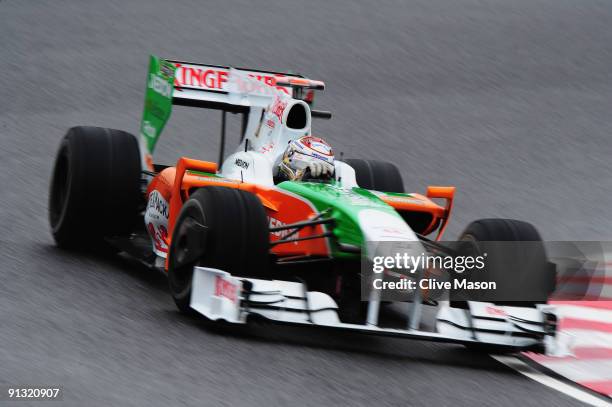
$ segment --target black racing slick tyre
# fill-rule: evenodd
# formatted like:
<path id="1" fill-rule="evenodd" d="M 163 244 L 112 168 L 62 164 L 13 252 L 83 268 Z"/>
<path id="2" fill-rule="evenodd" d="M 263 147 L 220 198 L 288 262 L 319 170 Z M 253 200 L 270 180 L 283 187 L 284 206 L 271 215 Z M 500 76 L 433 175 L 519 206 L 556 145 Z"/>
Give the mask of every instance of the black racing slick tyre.
<path id="1" fill-rule="evenodd" d="M 267 216 L 261 203 L 255 195 L 248 192 L 232 188 L 212 186 L 201 188 L 194 192 L 182 207 L 173 231 L 169 252 L 168 275 L 170 291 L 179 311 L 188 314 L 192 313 L 190 306 L 192 276 L 194 266 L 204 266 L 223 270 L 235 276 L 267 277 L 269 268 L 269 236 Z"/>
<path id="2" fill-rule="evenodd" d="M 95 248 L 105 236 L 117 235 L 129 232 L 137 218 L 142 199 L 140 190 L 141 164 L 138 140 L 132 135 L 123 131 L 96 127 L 74 127 L 69 130 L 62 140 L 57 154 L 51 180 L 48 208 L 49 221 L 54 239 L 58 246 L 66 248 Z"/>
<path id="3" fill-rule="evenodd" d="M 365 189 L 386 192 L 392 192 L 401 193 L 405 192 L 403 180 L 398 168 L 393 164 L 385 161 L 358 159 L 347 159 L 343 161 L 355 170 L 357 183 L 360 187 Z"/>
<path id="4" fill-rule="evenodd" d="M 486 278 L 498 281 L 498 285 L 502 286 L 503 291 L 499 295 L 503 298 L 495 304 L 522 306 L 532 306 L 538 303 L 545 303 L 555 287 L 556 274 L 554 265 L 548 262 L 544 245 L 539 233 L 534 226 L 526 222 L 509 219 L 482 219 L 470 223 L 463 232 L 459 240 L 463 244 L 467 243 L 471 251 L 476 251 L 478 255 L 487 252 L 486 269 Z M 508 242 L 521 242 L 516 244 Z"/>

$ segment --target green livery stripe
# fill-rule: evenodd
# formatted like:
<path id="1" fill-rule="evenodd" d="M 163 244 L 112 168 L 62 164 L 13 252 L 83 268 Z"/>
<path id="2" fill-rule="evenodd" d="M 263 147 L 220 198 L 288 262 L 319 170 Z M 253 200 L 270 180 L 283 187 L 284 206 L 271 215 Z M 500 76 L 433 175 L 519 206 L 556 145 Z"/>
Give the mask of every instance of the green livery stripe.
<path id="1" fill-rule="evenodd" d="M 366 189 L 359 188 L 345 189 L 334 183 L 299 182 L 286 181 L 278 184 L 278 187 L 298 195 L 308 200 L 320 211 L 332 208 L 332 216 L 336 221 L 336 225 L 333 231 L 339 242 L 363 247 L 364 241 L 364 236 L 359 224 L 359 213 L 366 209 L 373 209 L 391 214 L 404 222 L 394 209 Z M 332 247 L 334 257 L 355 257 L 355 255 L 337 251 L 337 247 Z"/>
<path id="2" fill-rule="evenodd" d="M 187 170 L 186 173 L 190 175 L 194 175 L 210 177 L 223 178 L 216 174 L 210 173 L 209 173 L 201 171 L 191 170 Z"/>

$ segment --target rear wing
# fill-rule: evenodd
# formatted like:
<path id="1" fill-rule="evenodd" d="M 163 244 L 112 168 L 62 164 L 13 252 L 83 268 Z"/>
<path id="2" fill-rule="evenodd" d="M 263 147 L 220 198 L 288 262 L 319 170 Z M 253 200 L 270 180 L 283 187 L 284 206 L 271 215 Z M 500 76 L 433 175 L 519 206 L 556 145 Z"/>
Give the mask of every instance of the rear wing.
<path id="1" fill-rule="evenodd" d="M 175 66 L 173 104 L 218 109 L 233 112 L 243 112 L 250 106 L 267 106 L 270 97 L 279 92 L 296 99 L 303 100 L 310 104 L 314 101 L 314 90 L 323 90 L 325 86 L 323 82 L 311 80 L 297 74 L 258 70 L 225 66 L 200 64 L 173 60 L 167 60 Z M 245 76 L 262 83 L 259 87 L 253 87 L 253 81 L 244 81 L 240 83 L 239 78 Z"/>
<path id="2" fill-rule="evenodd" d="M 161 133 L 171 114 L 172 105 L 179 105 L 223 110 L 222 138 L 224 140 L 225 112 L 248 114 L 251 107 L 265 108 L 277 97 L 299 99 L 312 104 L 314 97 L 314 90 L 322 90 L 326 87 L 323 82 L 309 79 L 297 74 L 200 64 L 173 60 L 167 60 L 151 55 L 150 60 L 144 110 L 140 128 L 140 146 L 143 170 L 153 170 L 152 154 Z M 332 113 L 312 111 L 312 117 L 330 118 Z"/>

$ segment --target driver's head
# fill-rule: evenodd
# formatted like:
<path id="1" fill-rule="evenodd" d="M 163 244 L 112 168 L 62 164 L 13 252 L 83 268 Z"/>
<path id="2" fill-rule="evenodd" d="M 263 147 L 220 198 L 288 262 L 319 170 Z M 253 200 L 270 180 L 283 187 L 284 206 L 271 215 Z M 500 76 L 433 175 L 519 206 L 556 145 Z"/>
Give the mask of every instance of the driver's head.
<path id="1" fill-rule="evenodd" d="M 280 173 L 290 180 L 319 179 L 332 179 L 334 172 L 334 156 L 332 148 L 327 142 L 320 138 L 311 136 L 304 136 L 299 139 L 291 141 L 288 145 L 283 155 L 279 168 Z"/>

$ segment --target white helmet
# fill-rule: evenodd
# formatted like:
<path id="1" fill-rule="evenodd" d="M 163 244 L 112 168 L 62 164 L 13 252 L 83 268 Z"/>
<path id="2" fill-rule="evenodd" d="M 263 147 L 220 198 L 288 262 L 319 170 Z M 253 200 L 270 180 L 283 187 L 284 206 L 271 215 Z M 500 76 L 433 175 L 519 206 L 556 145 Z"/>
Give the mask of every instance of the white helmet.
<path id="1" fill-rule="evenodd" d="M 333 177 L 334 171 L 334 155 L 331 146 L 321 138 L 310 136 L 304 136 L 297 140 L 294 140 L 289 143 L 283 155 L 279 168 L 280 172 L 290 180 L 302 180 L 308 178 L 329 179 Z"/>

